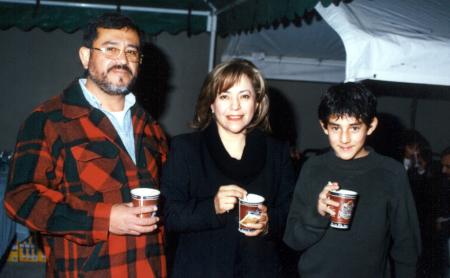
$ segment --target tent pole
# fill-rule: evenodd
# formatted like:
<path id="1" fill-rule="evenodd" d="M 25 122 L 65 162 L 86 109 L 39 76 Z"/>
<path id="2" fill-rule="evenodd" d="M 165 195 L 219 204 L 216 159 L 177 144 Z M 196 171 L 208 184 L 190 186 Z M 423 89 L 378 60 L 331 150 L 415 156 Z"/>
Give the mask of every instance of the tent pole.
<path id="1" fill-rule="evenodd" d="M 208 68 L 208 72 L 210 72 L 213 68 L 214 64 L 215 52 L 215 46 L 217 31 L 217 15 L 213 14 L 211 16 L 211 21 L 210 40 L 209 51 Z"/>
<path id="2" fill-rule="evenodd" d="M 209 73 L 213 68 L 214 64 L 215 50 L 215 45 L 217 34 L 217 15 L 226 11 L 230 9 L 247 1 L 248 0 L 238 0 L 233 2 L 227 6 L 219 10 L 215 7 L 207 0 L 203 0 L 211 7 L 212 11 L 210 16 L 211 20 L 210 19 L 211 28 L 210 43 L 209 58 L 208 69 Z"/>
<path id="3" fill-rule="evenodd" d="M 217 32 L 217 8 L 208 0 L 204 0 L 204 1 L 211 9 L 210 13 L 208 16 L 208 30 L 206 30 L 210 32 L 209 57 L 208 58 L 208 72 L 209 72 L 213 69 L 214 63 L 215 51 L 215 47 Z"/>

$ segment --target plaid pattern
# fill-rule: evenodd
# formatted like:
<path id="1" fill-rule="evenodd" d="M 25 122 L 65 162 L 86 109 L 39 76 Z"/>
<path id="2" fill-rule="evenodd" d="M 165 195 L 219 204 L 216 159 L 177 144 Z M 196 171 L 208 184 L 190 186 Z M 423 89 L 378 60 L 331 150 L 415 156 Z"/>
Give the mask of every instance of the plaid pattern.
<path id="1" fill-rule="evenodd" d="M 130 189 L 138 187 L 150 187 L 159 188 L 159 169 L 166 159 L 167 147 L 166 138 L 161 129 L 144 110 L 136 105 L 132 109 L 132 117 L 136 148 L 136 166 L 129 156 L 113 126 L 108 119 L 100 110 L 92 108 L 85 99 L 78 84 L 74 82 L 59 96 L 55 97 L 38 107 L 25 122 L 19 133 L 4 204 L 10 216 L 32 229 L 42 233 L 44 240 L 44 247 L 47 258 L 47 277 L 166 277 L 166 262 L 163 247 L 163 227 L 148 235 L 136 236 L 121 236 L 109 234 L 109 215 L 113 204 L 131 201 Z"/>

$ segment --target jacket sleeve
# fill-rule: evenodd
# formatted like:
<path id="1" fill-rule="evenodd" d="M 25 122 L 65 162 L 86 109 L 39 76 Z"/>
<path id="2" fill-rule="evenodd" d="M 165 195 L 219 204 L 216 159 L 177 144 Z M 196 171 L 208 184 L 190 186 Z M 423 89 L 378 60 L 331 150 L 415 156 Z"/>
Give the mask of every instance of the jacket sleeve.
<path id="1" fill-rule="evenodd" d="M 64 192 L 68 190 L 63 183 L 64 158 L 62 154 L 62 144 L 54 126 L 48 119 L 45 113 L 41 111 L 35 111 L 25 122 L 19 132 L 15 152 L 10 169 L 9 182 L 4 202 L 5 209 L 12 218 L 31 229 L 47 234 L 62 236 L 69 240 L 85 245 L 91 245 L 99 241 L 106 240 L 108 235 L 111 204 L 87 202 Z"/>
<path id="2" fill-rule="evenodd" d="M 313 245 L 320 240 L 328 228 L 329 222 L 328 217 L 322 217 L 317 211 L 316 205 L 321 188 L 315 188 L 311 185 L 311 181 L 308 177 L 310 174 L 308 163 L 306 163 L 302 170 L 296 185 L 289 213 L 288 215 L 286 228 L 283 239 L 286 244 L 293 249 L 298 251 L 302 251 Z"/>
<path id="3" fill-rule="evenodd" d="M 287 143 L 281 145 L 281 147 L 278 152 L 279 160 L 279 164 L 276 165 L 277 169 L 274 172 L 278 180 L 277 181 L 278 185 L 276 189 L 276 195 L 274 198 L 274 205 L 268 208 L 269 223 L 269 227 L 268 231 L 270 236 L 280 238 L 282 238 L 286 225 L 286 221 L 290 205 L 295 184 L 295 176 L 293 167 L 289 152 L 289 147 Z"/>
<path id="4" fill-rule="evenodd" d="M 390 223 L 392 235 L 392 241 L 391 256 L 394 262 L 395 276 L 396 278 L 405 277 L 415 277 L 417 259 L 421 251 L 421 245 L 419 225 L 414 201 L 405 171 L 401 168 L 401 172 L 396 176 L 397 181 L 394 184 L 398 185 L 394 188 L 395 195 L 392 200 L 392 206 Z"/>
<path id="5" fill-rule="evenodd" d="M 214 202 L 214 196 L 199 197 L 196 192 L 191 192 L 191 188 L 196 188 L 196 184 L 192 185 L 193 182 L 200 182 L 194 176 L 198 177 L 201 174 L 190 172 L 196 167 L 189 167 L 189 163 L 196 158 L 190 157 L 191 155 L 197 156 L 201 155 L 200 151 L 196 152 L 187 152 L 194 147 L 182 138 L 174 138 L 171 144 L 167 162 L 164 166 L 161 182 L 161 191 L 165 199 L 164 212 L 166 228 L 170 231 L 181 232 L 192 232 L 219 228 L 225 225 L 225 219 L 215 213 Z M 200 172 L 200 169 L 195 170 Z"/>

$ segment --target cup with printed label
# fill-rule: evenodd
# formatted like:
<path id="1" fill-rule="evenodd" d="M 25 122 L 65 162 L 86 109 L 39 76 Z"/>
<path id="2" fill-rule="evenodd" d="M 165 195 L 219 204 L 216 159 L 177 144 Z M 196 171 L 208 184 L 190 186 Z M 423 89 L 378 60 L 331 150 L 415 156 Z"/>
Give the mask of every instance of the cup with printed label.
<path id="1" fill-rule="evenodd" d="M 247 194 L 243 199 L 239 199 L 239 226 L 238 230 L 243 233 L 248 232 L 254 231 L 254 229 L 245 226 L 250 223 L 255 224 L 259 222 L 261 211 L 257 206 L 263 203 L 265 199 L 261 196 L 256 194 Z"/>
<path id="2" fill-rule="evenodd" d="M 331 206 L 335 211 L 335 215 L 331 216 L 330 227 L 341 229 L 349 229 L 351 223 L 352 217 L 358 196 L 358 193 L 354 191 L 343 189 L 338 190 L 333 190 L 329 192 L 329 198 L 340 204 L 337 207 Z"/>

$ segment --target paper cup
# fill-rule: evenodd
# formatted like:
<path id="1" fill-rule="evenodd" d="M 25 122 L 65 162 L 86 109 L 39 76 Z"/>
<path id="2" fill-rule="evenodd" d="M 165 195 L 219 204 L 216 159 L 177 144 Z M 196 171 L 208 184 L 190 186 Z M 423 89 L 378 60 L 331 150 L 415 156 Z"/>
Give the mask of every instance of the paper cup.
<path id="1" fill-rule="evenodd" d="M 334 201 L 340 204 L 338 207 L 330 206 L 335 210 L 335 215 L 331 217 L 330 226 L 331 227 L 339 229 L 348 229 L 350 226 L 355 205 L 358 197 L 358 193 L 350 190 L 341 189 L 339 190 L 329 192 L 329 198 Z"/>
<path id="2" fill-rule="evenodd" d="M 254 223 L 258 223 L 260 216 L 261 212 L 258 205 L 263 203 L 265 199 L 262 196 L 254 194 L 249 194 L 243 199 L 239 199 L 239 226 L 238 230 L 243 233 L 248 232 L 254 231 L 254 229 L 248 228 L 245 224 Z"/>
<path id="3" fill-rule="evenodd" d="M 160 191 L 155 189 L 149 188 L 136 188 L 131 190 L 131 192 L 132 202 L 134 207 L 141 207 L 146 206 L 157 205 L 160 194 Z M 155 216 L 156 212 L 152 212 L 154 213 L 143 213 L 139 214 L 139 217 L 142 218 L 148 217 Z"/>

